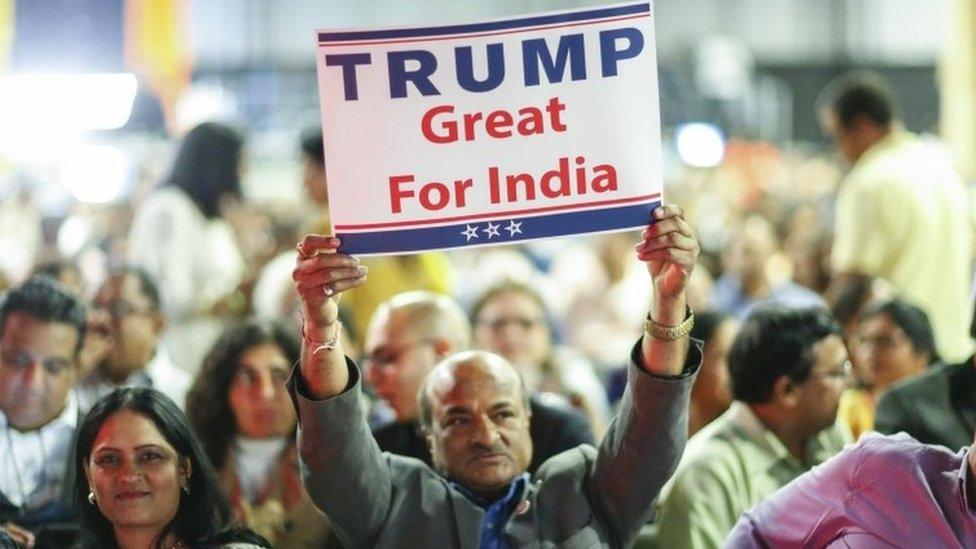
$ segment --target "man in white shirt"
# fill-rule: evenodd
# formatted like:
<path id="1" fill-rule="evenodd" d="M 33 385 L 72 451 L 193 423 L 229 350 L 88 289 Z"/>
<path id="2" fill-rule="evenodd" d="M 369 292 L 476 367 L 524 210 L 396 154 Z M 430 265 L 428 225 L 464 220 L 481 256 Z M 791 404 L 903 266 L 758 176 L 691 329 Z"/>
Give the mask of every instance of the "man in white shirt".
<path id="1" fill-rule="evenodd" d="M 92 304 L 102 320 L 90 328 L 89 337 L 100 339 L 103 354 L 93 371 L 78 383 L 77 390 L 80 409 L 84 412 L 90 409 L 99 398 L 122 386 L 146 386 L 159 390 L 172 399 L 182 409 L 184 405 L 186 393 L 191 383 L 190 374 L 172 364 L 159 342 L 165 323 L 165 317 L 160 307 L 160 295 L 157 287 L 149 274 L 141 268 L 127 266 L 114 269 L 98 290 Z"/>
<path id="2" fill-rule="evenodd" d="M 0 505 L 3 521 L 2 530 L 23 545 L 32 546 L 34 532 L 43 525 L 71 520 L 70 506 L 63 495 L 70 493 L 70 479 L 65 478 L 69 468 L 71 445 L 78 419 L 77 407 L 71 392 L 77 373 L 78 357 L 85 331 L 86 314 L 83 304 L 61 285 L 48 277 L 33 278 L 6 293 L 0 302 L 0 445 Z"/>

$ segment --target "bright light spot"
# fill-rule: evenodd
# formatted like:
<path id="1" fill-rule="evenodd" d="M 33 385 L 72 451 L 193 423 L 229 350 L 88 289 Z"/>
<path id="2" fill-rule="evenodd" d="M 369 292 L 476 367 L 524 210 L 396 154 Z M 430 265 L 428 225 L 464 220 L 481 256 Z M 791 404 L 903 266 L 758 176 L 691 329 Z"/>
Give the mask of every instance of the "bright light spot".
<path id="1" fill-rule="evenodd" d="M 0 132 L 15 135 L 20 132 L 49 132 L 117 129 L 128 121 L 137 89 L 137 78 L 131 73 L 112 74 L 23 74 L 0 77 L 0 120 L 4 121 Z"/>
<path id="2" fill-rule="evenodd" d="M 675 140 L 678 153 L 684 163 L 693 167 L 708 168 L 718 166 L 724 157 L 725 147 L 724 138 L 720 129 L 714 125 L 706 123 L 690 123 L 679 126 L 676 130 Z"/>
<path id="3" fill-rule="evenodd" d="M 106 145 L 82 145 L 68 152 L 61 160 L 61 180 L 66 189 L 80 202 L 98 204 L 111 202 L 117 199 L 126 185 L 130 162 L 124 152 L 114 146 Z"/>
<path id="4" fill-rule="evenodd" d="M 71 216 L 62 223 L 57 235 L 57 247 L 60 254 L 64 257 L 73 257 L 80 252 L 91 238 L 93 232 L 93 228 L 90 221 L 80 216 Z"/>
<path id="5" fill-rule="evenodd" d="M 194 83 L 180 98 L 176 107 L 176 120 L 177 130 L 181 133 L 185 133 L 200 123 L 213 120 L 227 120 L 233 118 L 236 112 L 236 103 L 233 96 L 218 84 L 202 83 Z"/>

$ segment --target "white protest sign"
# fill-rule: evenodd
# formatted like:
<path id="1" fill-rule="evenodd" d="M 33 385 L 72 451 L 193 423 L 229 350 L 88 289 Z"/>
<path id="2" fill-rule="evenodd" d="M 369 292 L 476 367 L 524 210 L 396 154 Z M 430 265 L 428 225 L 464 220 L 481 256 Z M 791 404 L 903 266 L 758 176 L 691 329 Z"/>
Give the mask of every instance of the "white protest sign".
<path id="1" fill-rule="evenodd" d="M 657 77 L 651 3 L 642 2 L 466 24 L 386 29 L 319 31 L 317 58 L 331 220 L 344 252 L 362 255 L 408 253 L 438 249 L 508 243 L 555 236 L 624 230 L 647 225 L 650 211 L 661 202 L 661 156 Z"/>

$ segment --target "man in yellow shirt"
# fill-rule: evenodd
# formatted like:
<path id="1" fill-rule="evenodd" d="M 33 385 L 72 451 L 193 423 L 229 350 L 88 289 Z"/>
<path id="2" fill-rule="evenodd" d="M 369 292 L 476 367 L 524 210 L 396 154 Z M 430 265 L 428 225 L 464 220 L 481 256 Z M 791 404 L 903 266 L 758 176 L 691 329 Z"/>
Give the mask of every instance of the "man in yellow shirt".
<path id="1" fill-rule="evenodd" d="M 973 262 L 973 226 L 968 214 L 966 189 L 947 155 L 937 146 L 903 129 L 897 119 L 895 102 L 881 81 L 869 76 L 846 78 L 830 85 L 824 95 L 822 120 L 841 153 L 854 165 L 841 185 L 836 204 L 835 239 L 831 257 L 835 276 L 829 293 L 834 294 L 860 277 L 873 276 L 888 279 L 902 298 L 917 305 L 929 315 L 935 332 L 938 352 L 949 363 L 963 361 L 972 351 L 973 345 L 968 332 L 973 312 L 970 291 Z"/>

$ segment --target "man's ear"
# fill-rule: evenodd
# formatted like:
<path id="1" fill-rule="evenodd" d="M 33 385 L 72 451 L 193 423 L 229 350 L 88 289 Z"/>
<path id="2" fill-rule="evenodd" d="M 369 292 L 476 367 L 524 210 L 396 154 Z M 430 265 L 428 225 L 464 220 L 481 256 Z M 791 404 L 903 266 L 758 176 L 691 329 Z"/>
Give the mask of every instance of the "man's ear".
<path id="1" fill-rule="evenodd" d="M 784 405 L 791 406 L 796 406 L 798 397 L 796 384 L 787 375 L 781 375 L 774 382 L 770 401 Z"/>

